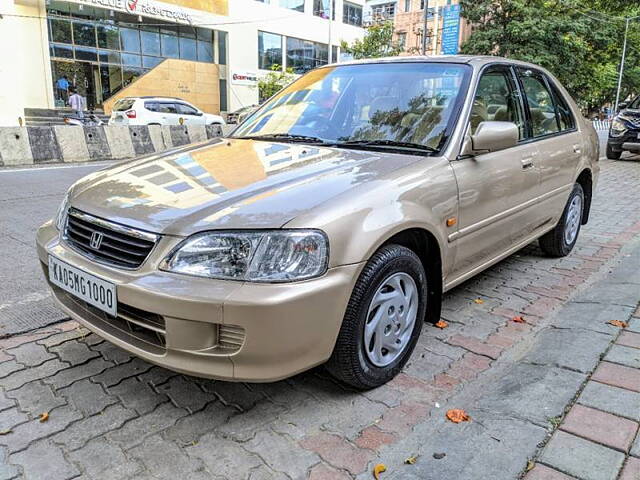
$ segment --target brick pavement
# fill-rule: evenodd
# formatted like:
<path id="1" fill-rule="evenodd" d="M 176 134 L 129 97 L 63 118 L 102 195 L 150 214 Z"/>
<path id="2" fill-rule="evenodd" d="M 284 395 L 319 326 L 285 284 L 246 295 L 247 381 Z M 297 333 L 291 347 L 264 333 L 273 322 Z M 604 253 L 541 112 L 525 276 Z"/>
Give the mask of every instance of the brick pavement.
<path id="1" fill-rule="evenodd" d="M 71 322 L 0 340 L 0 478 L 122 478 L 311 479 L 371 478 L 372 465 L 383 460 L 389 468 L 382 478 L 443 478 L 516 478 L 524 474 L 527 461 L 548 436 L 548 416 L 570 404 L 606 349 L 609 357 L 581 393 L 588 398 L 581 407 L 596 409 L 602 381 L 594 381 L 598 375 L 619 382 L 609 387 L 633 393 L 634 378 L 606 370 L 607 366 L 627 359 L 636 339 L 625 332 L 610 349 L 610 337 L 619 331 L 605 321 L 630 316 L 639 297 L 622 288 L 599 287 L 598 298 L 589 299 L 591 284 L 609 276 L 612 266 L 625 279 L 625 259 L 640 232 L 640 211 L 637 207 L 637 193 L 640 188 L 640 162 L 634 161 L 604 162 L 590 224 L 582 232 L 574 253 L 565 259 L 546 259 L 533 244 L 444 296 L 443 317 L 450 325 L 442 330 L 427 325 L 406 370 L 387 385 L 363 394 L 346 389 L 318 369 L 272 384 L 234 384 L 179 375 L 136 359 Z M 481 417 L 490 408 L 477 401 L 470 425 L 445 433 L 442 407 L 465 396 L 477 383 L 499 377 L 505 368 L 515 369 L 508 377 L 530 379 L 530 392 L 512 384 L 494 392 L 484 385 L 482 398 L 494 409 L 504 409 L 510 431 L 501 431 L 500 448 L 510 447 L 491 467 L 500 474 L 480 477 L 476 458 L 490 454 L 482 443 L 497 441 L 495 420 Z M 428 476 L 435 460 L 422 455 L 414 466 L 404 465 L 404 459 L 419 448 L 424 449 L 444 432 L 448 441 L 432 446 L 445 454 L 446 475 Z M 564 328 L 577 327 L 576 334 L 563 339 L 564 329 L 548 325 L 555 311 L 574 309 Z M 514 405 L 499 403 L 518 388 L 527 395 Z M 547 347 L 553 365 L 546 365 L 540 348 L 528 351 L 533 341 Z M 593 321 L 589 331 L 572 324 L 586 316 Z M 635 398 L 621 394 L 615 414 Z M 561 429 L 557 436 L 573 435 L 580 442 L 593 442 Z M 49 412 L 49 421 L 38 422 L 39 413 Z M 511 322 L 511 318 L 522 314 L 527 323 Z M 534 387 L 549 384 L 555 386 L 540 393 Z M 623 416 L 623 427 L 639 420 Z M 513 363 L 517 355 L 526 359 L 526 364 Z M 629 441 L 621 432 L 616 442 Z M 476 433 L 489 440 L 476 442 Z M 638 274 L 637 265 L 627 275 Z M 606 308 L 597 305 L 608 300 Z"/>

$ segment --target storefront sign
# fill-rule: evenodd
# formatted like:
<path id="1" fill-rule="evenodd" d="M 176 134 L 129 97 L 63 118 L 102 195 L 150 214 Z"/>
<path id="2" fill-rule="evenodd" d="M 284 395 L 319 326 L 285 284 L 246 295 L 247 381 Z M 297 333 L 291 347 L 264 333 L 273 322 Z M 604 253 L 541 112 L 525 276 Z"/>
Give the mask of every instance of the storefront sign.
<path id="1" fill-rule="evenodd" d="M 167 19 L 172 21 L 191 24 L 193 23 L 192 15 L 184 9 L 152 0 L 83 0 L 72 2 L 77 3 L 93 5 L 98 7 L 120 11 L 135 15 L 149 16 Z"/>
<path id="2" fill-rule="evenodd" d="M 257 75 L 255 72 L 237 71 L 238 72 L 233 72 L 231 76 L 231 80 L 233 84 L 240 85 L 255 86 L 257 82 Z"/>
<path id="3" fill-rule="evenodd" d="M 459 45 L 460 17 L 460 4 L 452 5 L 444 7 L 442 37 L 442 44 L 441 53 L 447 55 L 454 55 L 458 53 Z"/>

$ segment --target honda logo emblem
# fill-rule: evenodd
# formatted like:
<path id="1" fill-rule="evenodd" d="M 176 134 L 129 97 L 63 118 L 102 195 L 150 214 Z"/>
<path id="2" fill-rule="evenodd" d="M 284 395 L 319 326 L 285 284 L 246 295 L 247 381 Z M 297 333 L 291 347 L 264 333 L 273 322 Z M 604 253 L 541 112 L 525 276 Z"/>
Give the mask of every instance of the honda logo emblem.
<path id="1" fill-rule="evenodd" d="M 97 250 L 100 248 L 103 238 L 103 234 L 99 232 L 93 232 L 90 239 L 90 247 L 95 250 Z"/>

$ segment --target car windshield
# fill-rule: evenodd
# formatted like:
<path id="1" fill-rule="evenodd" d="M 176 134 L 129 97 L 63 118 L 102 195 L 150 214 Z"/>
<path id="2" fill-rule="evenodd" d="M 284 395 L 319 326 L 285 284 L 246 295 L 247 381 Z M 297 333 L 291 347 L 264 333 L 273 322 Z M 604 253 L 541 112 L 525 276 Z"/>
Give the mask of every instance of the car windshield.
<path id="1" fill-rule="evenodd" d="M 271 98 L 265 105 L 245 120 L 234 133 L 235 138 L 276 139 L 280 141 L 313 141 L 347 147 L 385 148 L 413 148 L 431 152 L 442 148 L 462 101 L 462 92 L 466 92 L 471 69 L 464 64 L 397 62 L 392 63 L 363 64 L 325 67 L 309 72 Z"/>
<path id="2" fill-rule="evenodd" d="M 627 107 L 629 109 L 640 109 L 640 96 L 638 96 L 632 101 L 631 101 Z"/>
<path id="3" fill-rule="evenodd" d="M 124 111 L 128 110 L 132 107 L 135 102 L 135 99 L 127 98 L 123 98 L 125 99 L 121 99 L 116 102 L 113 108 L 114 111 Z"/>

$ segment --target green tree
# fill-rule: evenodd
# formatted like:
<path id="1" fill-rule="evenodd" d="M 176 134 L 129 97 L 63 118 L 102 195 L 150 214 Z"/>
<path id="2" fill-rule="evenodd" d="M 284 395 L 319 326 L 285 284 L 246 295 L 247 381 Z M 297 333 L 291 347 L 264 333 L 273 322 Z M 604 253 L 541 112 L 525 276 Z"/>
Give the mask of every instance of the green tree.
<path id="1" fill-rule="evenodd" d="M 288 85 L 296 78 L 292 68 L 287 68 L 283 70 L 281 66 L 277 64 L 271 65 L 271 71 L 264 76 L 258 79 L 259 101 L 262 103 Z"/>
<path id="2" fill-rule="evenodd" d="M 462 53 L 495 55 L 532 62 L 547 68 L 556 76 L 584 108 L 596 107 L 614 99 L 624 31 L 624 21 L 621 17 L 631 15 L 640 9 L 636 0 L 461 0 L 462 15 L 474 25 L 471 36 L 461 49 Z M 623 87 L 623 96 L 637 92 L 640 86 L 637 82 L 640 72 L 640 57 L 629 48 Z M 628 38 L 640 40 L 635 29 Z"/>
<path id="3" fill-rule="evenodd" d="M 373 58 L 398 55 L 402 50 L 398 43 L 393 41 L 394 26 L 392 21 L 386 21 L 381 23 L 373 25 L 367 28 L 363 39 L 357 39 L 350 45 L 344 41 L 341 42 L 341 51 L 352 55 L 354 59 Z"/>

